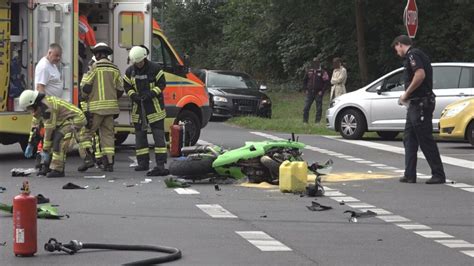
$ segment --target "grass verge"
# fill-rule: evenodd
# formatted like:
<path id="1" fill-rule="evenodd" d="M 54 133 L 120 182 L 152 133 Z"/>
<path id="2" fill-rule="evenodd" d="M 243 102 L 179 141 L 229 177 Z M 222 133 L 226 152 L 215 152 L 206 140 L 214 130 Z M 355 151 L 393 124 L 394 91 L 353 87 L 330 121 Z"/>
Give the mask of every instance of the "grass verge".
<path id="1" fill-rule="evenodd" d="M 268 92 L 267 95 L 272 99 L 272 118 L 270 119 L 248 116 L 231 118 L 227 123 L 250 129 L 260 130 L 275 131 L 286 133 L 311 134 L 326 135 L 337 135 L 338 133 L 326 128 L 325 115 L 329 102 L 329 94 L 325 95 L 323 103 L 323 115 L 320 123 L 314 123 L 316 110 L 314 102 L 310 111 L 309 122 L 307 125 L 302 122 L 303 116 L 303 110 L 305 97 L 305 93 L 291 92 Z"/>

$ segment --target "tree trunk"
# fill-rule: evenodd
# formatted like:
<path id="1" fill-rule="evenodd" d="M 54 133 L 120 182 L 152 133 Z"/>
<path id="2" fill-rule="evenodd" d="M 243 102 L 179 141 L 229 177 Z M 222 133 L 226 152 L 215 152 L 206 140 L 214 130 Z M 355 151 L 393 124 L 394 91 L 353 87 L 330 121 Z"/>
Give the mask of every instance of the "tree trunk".
<path id="1" fill-rule="evenodd" d="M 368 82 L 368 73 L 367 58 L 365 40 L 365 35 L 364 12 L 364 5 L 363 0 L 355 0 L 356 22 L 357 40 L 358 54 L 358 58 L 360 74 L 360 78 L 364 85 Z"/>

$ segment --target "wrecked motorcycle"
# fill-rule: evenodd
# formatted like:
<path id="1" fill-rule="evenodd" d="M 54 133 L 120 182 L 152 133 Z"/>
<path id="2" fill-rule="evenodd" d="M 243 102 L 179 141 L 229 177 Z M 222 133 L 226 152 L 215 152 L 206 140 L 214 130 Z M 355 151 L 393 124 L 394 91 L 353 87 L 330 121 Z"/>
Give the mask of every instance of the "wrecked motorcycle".
<path id="1" fill-rule="evenodd" d="M 186 147 L 182 148 L 183 157 L 178 158 L 170 162 L 169 169 L 172 175 L 185 177 L 192 180 L 199 180 L 209 178 L 228 178 L 241 179 L 247 177 L 250 182 L 255 183 L 266 182 L 274 184 L 278 183 L 279 177 L 279 167 L 285 161 L 303 161 L 301 150 L 304 148 L 305 144 L 294 140 L 294 136 L 291 140 L 285 140 L 250 142 L 246 142 L 244 146 L 239 148 L 227 151 L 218 146 L 200 146 Z M 320 182 L 320 176 L 329 173 L 332 167 L 332 161 L 329 161 L 323 164 L 314 163 L 309 166 L 308 170 L 316 175 L 316 182 Z"/>

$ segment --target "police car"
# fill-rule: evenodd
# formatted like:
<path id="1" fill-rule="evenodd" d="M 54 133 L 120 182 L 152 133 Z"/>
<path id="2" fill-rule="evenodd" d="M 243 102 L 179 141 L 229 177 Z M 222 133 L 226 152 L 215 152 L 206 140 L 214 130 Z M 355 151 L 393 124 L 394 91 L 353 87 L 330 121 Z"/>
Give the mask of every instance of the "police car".
<path id="1" fill-rule="evenodd" d="M 352 92 L 343 95 L 332 100 L 326 114 L 327 127 L 340 133 L 343 138 L 350 139 L 360 139 L 365 132 L 376 132 L 381 137 L 385 139 L 393 139 L 397 136 L 399 132 L 403 132 L 405 124 L 406 107 L 398 105 L 398 100 L 404 91 L 404 87 L 403 68 L 399 68 L 381 77 L 364 87 Z M 433 128 L 435 132 L 439 132 L 438 123 L 443 109 L 449 104 L 465 97 L 469 97 L 474 96 L 474 63 L 432 63 L 433 71 L 433 91 L 436 96 L 436 106 L 433 116 Z"/>

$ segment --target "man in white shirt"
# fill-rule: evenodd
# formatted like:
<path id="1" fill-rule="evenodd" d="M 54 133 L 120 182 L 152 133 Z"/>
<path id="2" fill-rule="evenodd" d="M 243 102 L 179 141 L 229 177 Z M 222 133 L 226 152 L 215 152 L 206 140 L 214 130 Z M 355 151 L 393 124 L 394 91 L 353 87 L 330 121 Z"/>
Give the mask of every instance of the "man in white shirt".
<path id="1" fill-rule="evenodd" d="M 58 69 L 57 64 L 61 61 L 62 49 L 59 44 L 54 43 L 49 46 L 48 54 L 41 59 L 38 63 L 35 69 L 35 86 L 36 90 L 49 96 L 53 96 L 61 98 L 63 94 L 63 83 L 61 79 L 61 75 Z"/>

